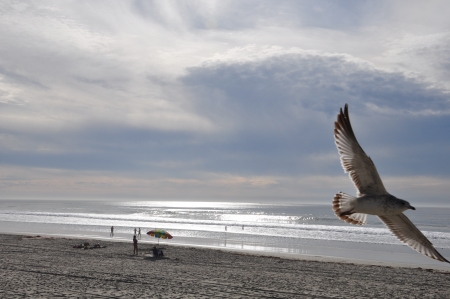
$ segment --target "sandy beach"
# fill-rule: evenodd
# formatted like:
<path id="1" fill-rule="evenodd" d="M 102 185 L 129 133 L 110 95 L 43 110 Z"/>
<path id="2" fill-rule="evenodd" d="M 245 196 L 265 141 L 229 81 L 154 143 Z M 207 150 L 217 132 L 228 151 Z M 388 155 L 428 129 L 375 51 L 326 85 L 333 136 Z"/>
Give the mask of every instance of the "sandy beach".
<path id="1" fill-rule="evenodd" d="M 127 243 L 33 236 L 7 235 L 2 234 L 0 238 L 1 261 L 0 282 L 0 298 L 450 298 L 450 272 L 430 269 L 392 267 L 304 260 L 295 260 L 276 257 L 258 256 L 220 250 L 161 245 L 165 258 L 154 258 L 151 254 L 151 244 L 140 244 L 139 256 L 134 256 L 132 242 Z M 86 249 L 78 249 L 72 247 L 85 241 L 92 245 L 99 243 L 106 248 Z"/>

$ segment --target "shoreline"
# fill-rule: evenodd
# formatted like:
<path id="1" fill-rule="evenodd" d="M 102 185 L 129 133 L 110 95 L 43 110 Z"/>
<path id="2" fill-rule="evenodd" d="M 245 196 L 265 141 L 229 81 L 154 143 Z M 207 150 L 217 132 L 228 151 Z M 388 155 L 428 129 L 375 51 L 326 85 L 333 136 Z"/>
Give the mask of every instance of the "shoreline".
<path id="1" fill-rule="evenodd" d="M 143 298 L 348 298 L 352 297 L 379 298 L 450 298 L 449 272 L 429 269 L 385 266 L 300 259 L 289 259 L 282 257 L 257 255 L 232 251 L 169 245 L 165 243 L 158 246 L 164 250 L 164 258 L 154 258 L 149 254 L 154 243 L 139 242 L 140 251 L 138 256 L 133 256 L 133 242 L 93 241 L 107 247 L 87 250 L 73 248 L 81 239 L 70 238 L 25 236 L 16 234 L 0 234 L 1 265 L 0 278 L 0 297 L 13 298 L 84 298 L 138 297 Z"/>

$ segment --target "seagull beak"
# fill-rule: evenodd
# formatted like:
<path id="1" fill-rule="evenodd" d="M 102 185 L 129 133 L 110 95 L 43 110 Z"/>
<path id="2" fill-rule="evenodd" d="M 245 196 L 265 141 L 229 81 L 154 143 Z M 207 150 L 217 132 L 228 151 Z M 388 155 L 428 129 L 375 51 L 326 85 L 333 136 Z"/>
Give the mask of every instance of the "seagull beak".
<path id="1" fill-rule="evenodd" d="M 412 206 L 410 206 L 410 209 L 415 210 L 417 210 Z"/>

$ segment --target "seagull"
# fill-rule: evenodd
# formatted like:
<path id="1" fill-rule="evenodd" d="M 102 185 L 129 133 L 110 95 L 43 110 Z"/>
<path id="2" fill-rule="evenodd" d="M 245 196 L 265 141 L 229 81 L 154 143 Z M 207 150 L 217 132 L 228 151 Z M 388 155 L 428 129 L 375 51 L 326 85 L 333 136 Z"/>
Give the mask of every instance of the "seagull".
<path id="1" fill-rule="evenodd" d="M 357 225 L 362 225 L 366 224 L 368 214 L 378 216 L 381 220 L 397 238 L 413 249 L 422 254 L 431 258 L 444 262 L 450 263 L 434 248 L 432 244 L 423 234 L 403 213 L 407 209 L 416 210 L 408 201 L 395 197 L 387 192 L 372 160 L 364 151 L 359 144 L 353 131 L 350 121 L 348 110 L 348 105 L 346 104 L 344 110 L 341 108 L 335 123 L 334 136 L 335 141 L 340 157 L 341 164 L 345 172 L 348 173 L 358 192 L 357 197 L 352 196 L 342 192 L 335 195 L 333 202 L 333 210 L 337 217 L 346 222 Z"/>

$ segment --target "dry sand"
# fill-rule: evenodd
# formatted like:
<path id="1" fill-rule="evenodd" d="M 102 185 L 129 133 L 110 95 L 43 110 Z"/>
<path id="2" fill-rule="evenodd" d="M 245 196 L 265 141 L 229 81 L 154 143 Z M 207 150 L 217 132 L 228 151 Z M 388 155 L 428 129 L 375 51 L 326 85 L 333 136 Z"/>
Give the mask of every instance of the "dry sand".
<path id="1" fill-rule="evenodd" d="M 91 244 L 98 242 L 106 248 L 84 250 L 71 248 L 73 244 L 81 244 L 81 240 L 12 235 L 0 235 L 1 270 L 0 275 L 0 298 L 450 298 L 450 272 L 409 268 L 389 267 L 342 263 L 296 260 L 243 254 L 218 250 L 162 245 L 165 258 L 153 258 L 150 253 L 152 245 L 140 244 L 139 256 L 132 256 L 133 248 L 132 242 L 126 243 L 85 240 Z"/>

